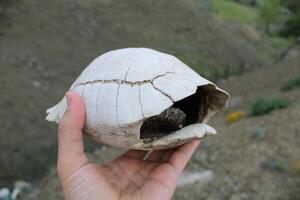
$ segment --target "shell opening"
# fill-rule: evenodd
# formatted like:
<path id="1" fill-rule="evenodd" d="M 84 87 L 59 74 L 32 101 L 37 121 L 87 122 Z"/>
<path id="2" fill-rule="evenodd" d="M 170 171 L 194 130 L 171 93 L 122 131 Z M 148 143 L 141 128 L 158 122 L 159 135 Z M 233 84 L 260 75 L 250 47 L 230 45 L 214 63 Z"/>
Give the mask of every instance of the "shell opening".
<path id="1" fill-rule="evenodd" d="M 140 139 L 147 140 L 154 140 L 162 137 L 191 124 L 205 122 L 209 116 L 209 112 L 219 109 L 225 105 L 224 99 L 228 100 L 227 99 L 222 92 L 216 89 L 214 85 L 210 84 L 198 87 L 195 93 L 183 99 L 176 102 L 170 107 L 165 110 L 160 114 L 149 118 L 145 120 L 141 127 L 140 135 Z"/>

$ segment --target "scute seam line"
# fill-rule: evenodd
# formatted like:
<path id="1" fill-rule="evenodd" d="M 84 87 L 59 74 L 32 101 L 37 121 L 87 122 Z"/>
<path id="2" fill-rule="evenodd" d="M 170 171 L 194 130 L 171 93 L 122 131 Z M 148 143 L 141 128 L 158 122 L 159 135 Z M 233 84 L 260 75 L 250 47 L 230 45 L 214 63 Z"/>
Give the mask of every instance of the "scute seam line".
<path id="1" fill-rule="evenodd" d="M 141 81 L 130 81 L 119 79 L 112 79 L 100 80 L 88 81 L 76 84 L 74 87 L 76 87 L 82 85 L 92 84 L 99 83 L 107 84 L 110 83 L 114 83 L 122 85 L 129 85 L 133 87 L 134 86 L 141 85 L 149 83 L 153 84 L 151 83 L 158 78 L 165 76 L 168 74 L 174 74 L 174 72 L 167 72 L 163 74 L 157 76 L 152 79 Z"/>
<path id="2" fill-rule="evenodd" d="M 164 92 L 158 88 L 151 82 L 152 87 L 156 90 L 162 94 L 167 97 L 174 103 L 175 101 L 170 95 Z"/>

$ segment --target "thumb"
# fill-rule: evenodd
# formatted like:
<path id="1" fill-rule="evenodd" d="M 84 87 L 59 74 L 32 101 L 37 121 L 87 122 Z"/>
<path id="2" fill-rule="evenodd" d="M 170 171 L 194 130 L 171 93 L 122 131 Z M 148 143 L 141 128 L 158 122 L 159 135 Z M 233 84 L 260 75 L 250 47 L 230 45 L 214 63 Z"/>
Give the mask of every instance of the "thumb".
<path id="1" fill-rule="evenodd" d="M 67 92 L 66 95 L 68 108 L 66 112 L 59 125 L 58 134 L 58 160 L 57 165 L 58 173 L 61 178 L 66 177 L 72 174 L 76 171 L 82 166 L 88 162 L 88 160 L 84 152 L 82 129 L 83 129 L 85 120 L 85 105 L 81 97 L 77 93 L 73 92 Z"/>

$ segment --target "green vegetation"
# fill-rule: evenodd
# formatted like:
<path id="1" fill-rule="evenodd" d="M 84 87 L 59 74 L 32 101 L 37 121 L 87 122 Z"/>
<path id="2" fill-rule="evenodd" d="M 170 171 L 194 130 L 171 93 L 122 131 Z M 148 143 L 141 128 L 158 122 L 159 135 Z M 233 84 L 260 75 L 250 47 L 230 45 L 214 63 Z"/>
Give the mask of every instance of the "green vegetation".
<path id="1" fill-rule="evenodd" d="M 271 158 L 267 160 L 261 164 L 261 167 L 265 169 L 272 170 L 280 172 L 285 172 L 287 169 L 287 165 L 285 161 L 279 159 L 273 158 Z"/>
<path id="2" fill-rule="evenodd" d="M 279 99 L 270 99 L 268 100 L 259 100 L 254 103 L 252 107 L 251 115 L 254 116 L 259 116 L 267 114 L 274 110 L 285 108 L 290 104 L 288 101 Z"/>
<path id="3" fill-rule="evenodd" d="M 244 4 L 255 7 L 260 7 L 263 1 L 264 0 L 231 0 L 233 1 Z"/>
<path id="4" fill-rule="evenodd" d="M 294 38 L 284 38 L 276 36 L 269 36 L 265 34 L 261 37 L 263 37 L 263 40 L 268 42 L 267 46 L 266 44 L 258 46 L 257 51 L 259 55 L 266 59 L 277 60 L 280 55 L 281 54 L 283 49 L 287 49 L 294 41 Z"/>
<path id="5" fill-rule="evenodd" d="M 214 10 L 221 18 L 225 20 L 245 23 L 256 24 L 259 19 L 263 25 L 264 31 L 269 35 L 276 34 L 278 31 L 278 27 L 275 27 L 283 21 L 285 21 L 283 28 L 279 31 L 281 36 L 286 37 L 291 37 L 289 36 L 298 37 L 300 34 L 300 0 L 235 0 L 196 0 L 196 2 L 199 2 L 209 8 L 211 8 L 207 10 Z M 283 8 L 287 9 L 294 14 L 286 20 L 286 16 L 282 15 Z"/>
<path id="6" fill-rule="evenodd" d="M 272 24 L 276 23 L 280 16 L 281 3 L 280 0 L 264 0 L 263 4 L 260 10 L 260 18 L 264 24 L 266 33 L 268 34 L 272 33 L 271 32 L 270 28 Z"/>
<path id="7" fill-rule="evenodd" d="M 282 0 L 282 5 L 292 12 L 292 14 L 285 22 L 283 27 L 280 31 L 280 35 L 284 37 L 298 37 L 300 34 L 300 1 L 298 0 Z"/>
<path id="8" fill-rule="evenodd" d="M 231 21 L 235 21 L 247 23 L 253 23 L 257 19 L 258 13 L 256 9 L 252 7 L 245 5 L 226 0 L 213 0 L 213 6 L 215 10 L 221 18 L 227 20 Z"/>
<path id="9" fill-rule="evenodd" d="M 300 1 L 298 0 L 282 0 L 282 5 L 286 7 L 293 12 L 296 13 L 300 11 Z"/>
<path id="10" fill-rule="evenodd" d="M 272 47 L 275 49 L 269 49 L 271 50 L 278 49 L 276 50 L 281 49 L 281 50 L 283 49 L 287 49 L 293 42 L 294 44 L 294 39 L 292 38 L 284 38 L 277 36 L 269 36 L 268 38 L 270 41 L 272 45 Z"/>
<path id="11" fill-rule="evenodd" d="M 300 36 L 300 10 L 298 13 L 290 18 L 284 23 L 284 27 L 283 28 L 280 32 L 280 35 L 285 37 L 289 37 L 291 36 L 296 37 Z"/>
<path id="12" fill-rule="evenodd" d="M 295 88 L 298 87 L 300 87 L 300 76 L 296 78 L 289 81 L 285 84 L 283 86 L 281 89 L 283 91 L 290 91 Z"/>

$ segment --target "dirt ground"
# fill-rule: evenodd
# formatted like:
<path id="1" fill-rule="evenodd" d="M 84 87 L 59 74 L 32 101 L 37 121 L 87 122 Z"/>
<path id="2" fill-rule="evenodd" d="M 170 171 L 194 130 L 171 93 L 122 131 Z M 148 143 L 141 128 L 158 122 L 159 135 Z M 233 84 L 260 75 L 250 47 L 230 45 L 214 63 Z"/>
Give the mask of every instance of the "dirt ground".
<path id="1" fill-rule="evenodd" d="M 213 178 L 208 181 L 201 181 L 177 189 L 174 199 L 207 199 L 211 200 L 228 199 L 232 200 L 249 199 L 262 199 L 266 200 L 283 199 L 296 200 L 300 198 L 300 173 L 295 164 L 300 158 L 300 88 L 294 90 L 289 92 L 281 92 L 280 89 L 282 85 L 300 74 L 300 58 L 279 63 L 269 68 L 258 69 L 238 77 L 231 77 L 228 79 L 220 81 L 221 87 L 230 92 L 232 96 L 230 107 L 217 115 L 210 123 L 218 130 L 219 134 L 213 137 L 205 138 L 187 166 L 187 170 L 192 171 L 198 171 L 211 170 L 213 173 Z M 258 117 L 246 117 L 232 124 L 226 122 L 225 117 L 228 112 L 240 110 L 249 112 L 254 101 L 263 98 L 279 98 L 288 100 L 293 103 L 287 108 L 271 112 L 270 114 Z M 53 167 L 49 173 L 31 193 L 23 199 L 42 199 L 47 200 L 58 199 L 62 199 L 61 190 Z M 102 146 L 102 149 L 98 149 L 89 156 L 97 162 L 103 163 L 119 154 L 121 150 Z M 257 132 L 258 127 L 264 131 L 259 134 Z"/>

